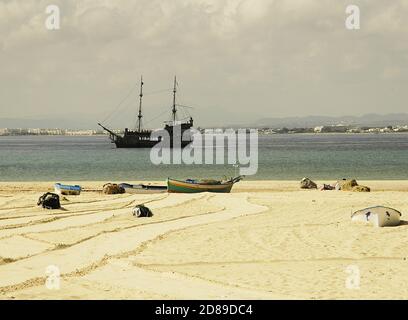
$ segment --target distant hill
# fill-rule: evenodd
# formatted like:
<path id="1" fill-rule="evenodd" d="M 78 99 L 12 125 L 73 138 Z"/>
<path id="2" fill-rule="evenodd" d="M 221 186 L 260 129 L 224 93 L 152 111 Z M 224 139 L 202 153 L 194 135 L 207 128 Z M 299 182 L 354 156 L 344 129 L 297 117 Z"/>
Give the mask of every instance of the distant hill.
<path id="1" fill-rule="evenodd" d="M 67 115 L 50 117 L 40 117 L 36 118 L 32 117 L 22 118 L 0 118 L 0 128 L 36 128 L 53 129 L 53 128 L 78 130 L 85 129 L 101 129 L 97 123 L 103 120 L 106 116 L 102 114 L 88 115 L 90 114 L 71 114 Z M 126 114 L 120 114 L 108 123 L 103 123 L 112 128 L 124 128 L 126 127 L 133 128 L 136 122 L 136 118 L 131 118 Z"/>
<path id="2" fill-rule="evenodd" d="M 253 123 L 243 123 L 232 125 L 227 123 L 224 127 L 253 127 L 260 128 L 264 127 L 275 128 L 309 128 L 318 126 L 343 124 L 344 125 L 367 126 L 380 127 L 400 125 L 408 125 L 408 113 L 399 113 L 397 114 L 388 114 L 384 115 L 374 114 L 367 114 L 359 117 L 355 116 L 332 117 L 326 116 L 287 117 L 283 118 L 263 118 Z M 33 118 L 24 118 L 20 119 L 14 118 L 0 118 L 0 128 L 47 128 L 76 129 L 99 129 L 94 118 L 83 116 L 76 116 L 74 117 L 46 118 L 35 119 Z M 122 120 L 116 123 L 113 127 L 123 128 L 126 121 Z"/>
<path id="3" fill-rule="evenodd" d="M 286 127 L 290 128 L 313 127 L 327 125 L 334 125 L 341 124 L 346 125 L 382 127 L 383 126 L 408 125 L 408 113 L 399 113 L 397 114 L 388 114 L 384 115 L 374 114 L 368 114 L 361 116 L 347 116 L 339 117 L 317 116 L 297 117 L 275 118 L 263 118 L 247 126 L 256 127 L 260 127 L 281 128 Z"/>
<path id="4" fill-rule="evenodd" d="M 74 119 L 57 118 L 39 119 L 21 118 L 23 119 L 11 118 L 0 118 L 0 128 L 50 128 L 73 129 L 97 129 L 98 127 L 95 121 L 82 118 Z"/>

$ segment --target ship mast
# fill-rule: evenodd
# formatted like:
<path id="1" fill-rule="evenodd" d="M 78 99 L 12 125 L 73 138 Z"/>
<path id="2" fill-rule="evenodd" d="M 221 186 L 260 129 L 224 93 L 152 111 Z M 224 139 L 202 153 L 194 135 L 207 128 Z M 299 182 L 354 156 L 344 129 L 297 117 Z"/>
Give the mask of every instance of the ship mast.
<path id="1" fill-rule="evenodd" d="M 143 116 L 142 115 L 142 107 L 143 89 L 143 76 L 141 76 L 140 90 L 139 99 L 139 104 L 138 121 L 138 132 L 142 131 L 141 130 L 141 120 Z"/>
<path id="2" fill-rule="evenodd" d="M 172 109 L 173 119 L 174 124 L 176 120 L 176 112 L 177 114 L 176 106 L 176 102 L 177 82 L 176 75 L 174 78 L 173 99 L 173 107 Z"/>

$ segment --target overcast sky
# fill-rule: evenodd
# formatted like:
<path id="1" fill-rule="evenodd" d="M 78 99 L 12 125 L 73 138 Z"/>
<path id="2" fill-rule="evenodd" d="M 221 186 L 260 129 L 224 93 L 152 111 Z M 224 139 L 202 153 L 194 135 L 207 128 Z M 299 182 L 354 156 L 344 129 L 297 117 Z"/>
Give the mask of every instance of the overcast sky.
<path id="1" fill-rule="evenodd" d="M 97 121 L 103 121 L 136 84 L 143 73 L 146 93 L 171 88 L 174 74 L 178 75 L 180 90 L 179 103 L 196 107 L 191 111 L 198 125 L 219 125 L 254 121 L 261 118 L 314 115 L 360 115 L 366 113 L 408 112 L 408 0 L 402 0 L 170 0 L 0 0 L 0 118 L 32 117 L 69 118 L 81 117 Z M 145 117 L 147 121 L 170 109 L 171 92 L 145 95 Z M 132 126 L 138 103 L 137 88 L 120 109 L 123 115 L 106 120 L 114 126 Z M 59 5 L 61 12 L 61 30 L 51 32 L 45 28 L 45 8 L 50 4 Z M 346 9 L 347 4 L 357 4 L 361 10 L 361 29 L 353 31 L 345 29 Z M 147 125 L 155 127 L 169 115 L 165 115 Z"/>

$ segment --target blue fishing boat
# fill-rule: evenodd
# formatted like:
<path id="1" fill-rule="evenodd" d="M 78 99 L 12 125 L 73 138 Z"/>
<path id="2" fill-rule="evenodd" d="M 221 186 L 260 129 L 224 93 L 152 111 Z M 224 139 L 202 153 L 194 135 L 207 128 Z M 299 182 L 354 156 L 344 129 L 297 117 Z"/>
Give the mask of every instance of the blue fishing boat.
<path id="1" fill-rule="evenodd" d="M 81 186 L 77 185 L 64 185 L 60 183 L 57 183 L 54 185 L 55 193 L 63 195 L 80 195 L 82 188 L 81 190 Z"/>

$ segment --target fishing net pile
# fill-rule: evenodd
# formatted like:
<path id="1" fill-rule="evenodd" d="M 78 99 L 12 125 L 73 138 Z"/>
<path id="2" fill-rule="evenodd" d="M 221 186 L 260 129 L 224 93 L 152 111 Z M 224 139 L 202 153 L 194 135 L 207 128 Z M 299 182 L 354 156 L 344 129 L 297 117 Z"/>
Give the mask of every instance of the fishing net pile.
<path id="1" fill-rule="evenodd" d="M 317 189 L 317 184 L 310 179 L 308 178 L 303 178 L 300 183 L 300 188 L 305 189 Z"/>
<path id="2" fill-rule="evenodd" d="M 125 193 L 125 189 L 117 184 L 108 183 L 103 186 L 103 193 L 106 194 L 121 194 Z"/>
<path id="3" fill-rule="evenodd" d="M 338 181 L 339 190 L 345 191 L 362 192 L 369 192 L 371 191 L 369 187 L 365 186 L 359 185 L 355 179 L 344 179 L 346 180 L 342 180 Z"/>

